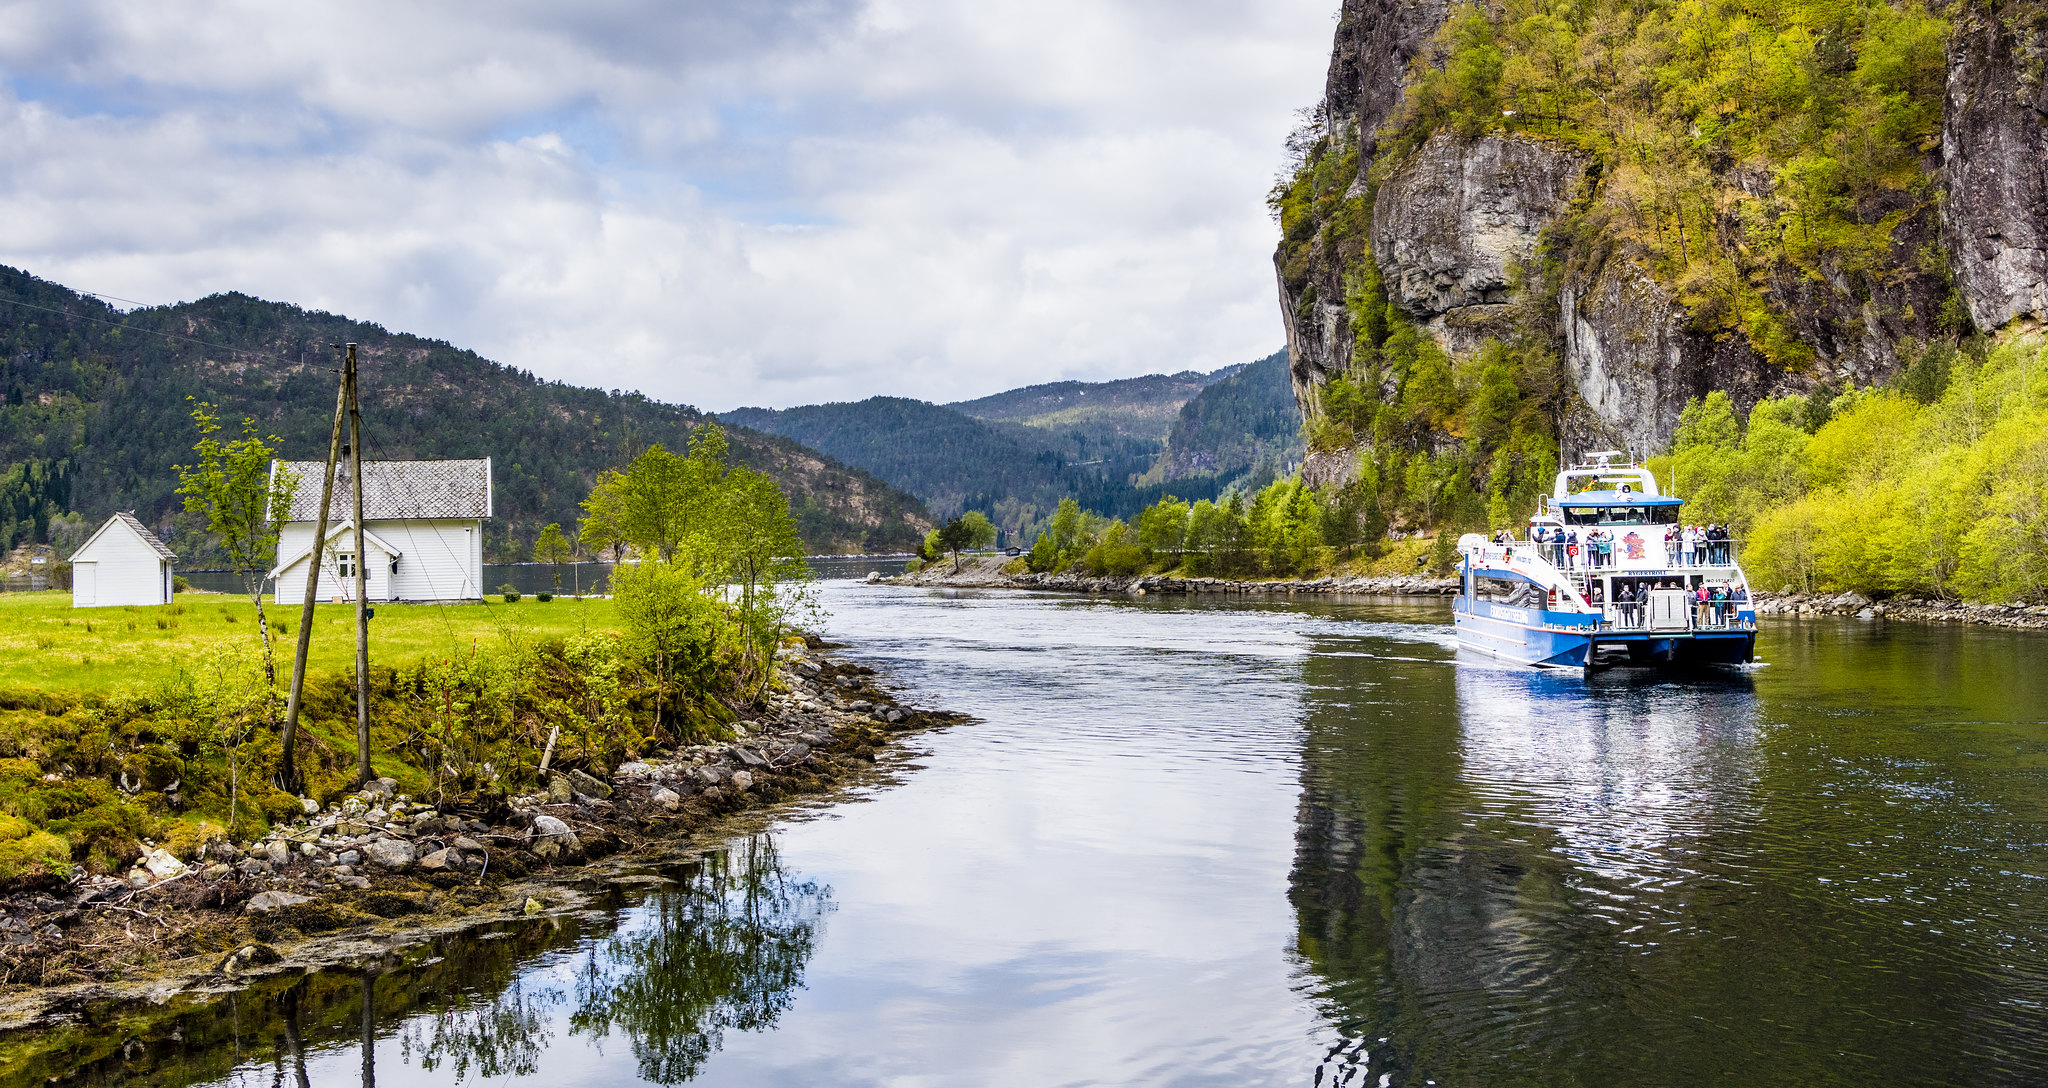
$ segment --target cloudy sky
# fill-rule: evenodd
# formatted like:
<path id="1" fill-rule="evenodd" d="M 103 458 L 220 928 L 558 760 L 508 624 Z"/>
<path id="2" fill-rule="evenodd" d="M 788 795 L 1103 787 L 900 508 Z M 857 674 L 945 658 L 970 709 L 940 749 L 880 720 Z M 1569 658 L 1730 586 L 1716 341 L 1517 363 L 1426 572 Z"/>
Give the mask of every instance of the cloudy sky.
<path id="1" fill-rule="evenodd" d="M 159 304 L 235 289 L 448 340 L 541 375 L 721 409 L 895 394 L 945 401 L 1057 378 L 1098 379 L 1247 361 L 1283 342 L 1269 260 L 1276 233 L 1262 206 L 1295 111 L 1319 95 L 1338 0 L 577 0 L 502 0 L 497 3 L 27 0 L 0 3 L 0 261 L 79 289 Z"/>

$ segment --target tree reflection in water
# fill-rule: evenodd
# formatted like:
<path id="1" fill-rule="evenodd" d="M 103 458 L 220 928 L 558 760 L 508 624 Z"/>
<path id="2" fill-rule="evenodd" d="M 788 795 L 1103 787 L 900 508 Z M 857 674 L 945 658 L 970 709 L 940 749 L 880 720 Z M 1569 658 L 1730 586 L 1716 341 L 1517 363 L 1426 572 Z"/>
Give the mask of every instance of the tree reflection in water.
<path id="1" fill-rule="evenodd" d="M 814 882 L 796 880 L 783 870 L 772 839 L 760 835 L 703 860 L 684 889 L 649 901 L 639 918 L 592 950 L 576 982 L 576 1012 L 569 1017 L 572 1033 L 598 1039 L 619 1030 L 629 1039 L 643 1079 L 660 1084 L 677 1084 L 693 1078 L 719 1046 L 726 1030 L 756 1031 L 768 1028 L 790 1006 L 816 942 L 830 892 Z"/>
<path id="2" fill-rule="evenodd" d="M 461 1083 L 472 1077 L 483 1079 L 532 1075 L 538 1071 L 540 1056 L 551 1039 L 547 1011 L 563 1002 L 564 996 L 558 988 L 528 985 L 525 979 L 515 979 L 491 1001 L 457 1001 L 409 1020 L 400 1038 L 402 1056 L 429 1071 L 445 1069 L 454 1082 Z"/>

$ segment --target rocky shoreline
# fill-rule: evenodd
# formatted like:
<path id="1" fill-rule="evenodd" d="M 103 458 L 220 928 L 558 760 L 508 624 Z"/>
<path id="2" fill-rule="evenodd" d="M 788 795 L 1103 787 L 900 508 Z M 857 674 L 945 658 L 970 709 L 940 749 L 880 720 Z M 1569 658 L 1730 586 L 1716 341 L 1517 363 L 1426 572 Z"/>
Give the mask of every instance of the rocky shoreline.
<path id="1" fill-rule="evenodd" d="M 1903 597 L 1877 601 L 1854 591 L 1840 594 L 1757 594 L 1757 610 L 1760 615 L 1832 615 L 1871 619 L 1891 619 L 1933 623 L 1964 624 L 2030 630 L 2048 630 L 2048 605 L 1992 605 Z"/>
<path id="2" fill-rule="evenodd" d="M 1381 577 L 1331 577 L 1309 580 L 1238 580 L 1154 575 L 1137 577 L 1091 576 L 1073 571 L 1058 573 L 1003 573 L 1005 559 L 994 557 L 964 558 L 957 573 L 946 563 L 935 563 L 915 573 L 889 577 L 871 574 L 870 582 L 905 586 L 1022 589 L 1107 595 L 1206 594 L 1293 596 L 1327 594 L 1382 596 L 1451 596 L 1459 592 L 1459 579 L 1422 575 Z M 1835 594 L 1758 594 L 1754 597 L 1759 615 L 1828 615 L 2048 631 L 2048 605 L 1995 605 L 1901 597 L 1878 601 L 1854 592 Z"/>
<path id="3" fill-rule="evenodd" d="M 1138 576 L 1091 576 L 1077 572 L 1004 574 L 1002 568 L 1009 560 L 998 557 L 964 558 L 957 573 L 946 563 L 934 563 L 914 573 L 893 576 L 870 575 L 869 582 L 915 586 L 1029 589 L 1097 594 L 1139 596 L 1152 594 L 1293 595 L 1342 594 L 1397 596 L 1448 596 L 1458 592 L 1459 579 L 1421 575 L 1382 577 L 1329 577 L 1307 580 L 1244 580 L 1156 575 Z"/>
<path id="4" fill-rule="evenodd" d="M 911 708 L 875 684 L 872 670 L 833 659 L 815 639 L 807 651 L 793 651 L 778 665 L 780 684 L 761 710 L 737 723 L 732 741 L 689 746 L 597 775 L 581 768 L 553 772 L 544 791 L 439 804 L 405 796 L 386 778 L 251 843 L 214 839 L 185 860 L 153 848 L 127 877 L 86 877 L 0 899 L 0 1030 L 30 1026 L 90 1003 L 232 989 L 264 975 L 346 962 L 369 944 L 380 951 L 475 925 L 575 908 L 589 897 L 574 886 L 600 880 L 636 855 L 661 852 L 779 802 L 823 793 L 865 778 L 883 749 L 912 733 L 968 720 L 964 715 Z"/>

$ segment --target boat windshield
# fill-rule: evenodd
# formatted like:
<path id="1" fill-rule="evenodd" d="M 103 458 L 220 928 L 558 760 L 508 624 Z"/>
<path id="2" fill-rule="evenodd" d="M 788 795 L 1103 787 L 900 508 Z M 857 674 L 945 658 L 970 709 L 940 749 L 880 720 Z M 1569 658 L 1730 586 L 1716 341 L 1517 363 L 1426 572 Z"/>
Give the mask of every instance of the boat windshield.
<path id="1" fill-rule="evenodd" d="M 1570 471 L 1566 473 L 1567 480 L 1566 494 L 1574 494 L 1597 490 L 1617 490 L 1632 489 L 1645 492 L 1645 477 L 1637 471 L 1617 469 L 1610 471 L 1598 471 L 1590 472 Z"/>
<path id="2" fill-rule="evenodd" d="M 1674 504 L 1653 506 L 1632 505 L 1626 506 L 1565 508 L 1564 513 L 1566 521 L 1574 525 L 1635 524 L 1678 524 L 1680 506 Z"/>

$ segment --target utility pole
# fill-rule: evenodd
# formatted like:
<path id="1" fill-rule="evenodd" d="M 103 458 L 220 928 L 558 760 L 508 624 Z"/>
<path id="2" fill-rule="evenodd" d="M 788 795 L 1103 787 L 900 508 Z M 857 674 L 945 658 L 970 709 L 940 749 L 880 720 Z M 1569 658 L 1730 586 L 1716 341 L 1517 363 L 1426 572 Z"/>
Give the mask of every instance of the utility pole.
<path id="1" fill-rule="evenodd" d="M 353 512 L 355 527 L 356 683 L 357 738 L 359 751 L 357 785 L 367 784 L 376 777 L 372 767 L 369 710 L 367 570 L 363 501 L 363 450 L 360 427 L 360 409 L 356 343 L 346 345 L 344 376 L 348 400 L 350 462 L 353 480 Z"/>
<path id="2" fill-rule="evenodd" d="M 350 389 L 352 366 L 345 371 L 338 391 L 314 534 L 308 555 L 309 572 L 297 639 L 281 753 L 281 775 L 283 788 L 296 794 L 302 790 L 302 782 L 295 763 L 295 742 L 316 603 L 319 576 L 333 494 L 334 474 L 340 448 L 344 414 Z"/>

